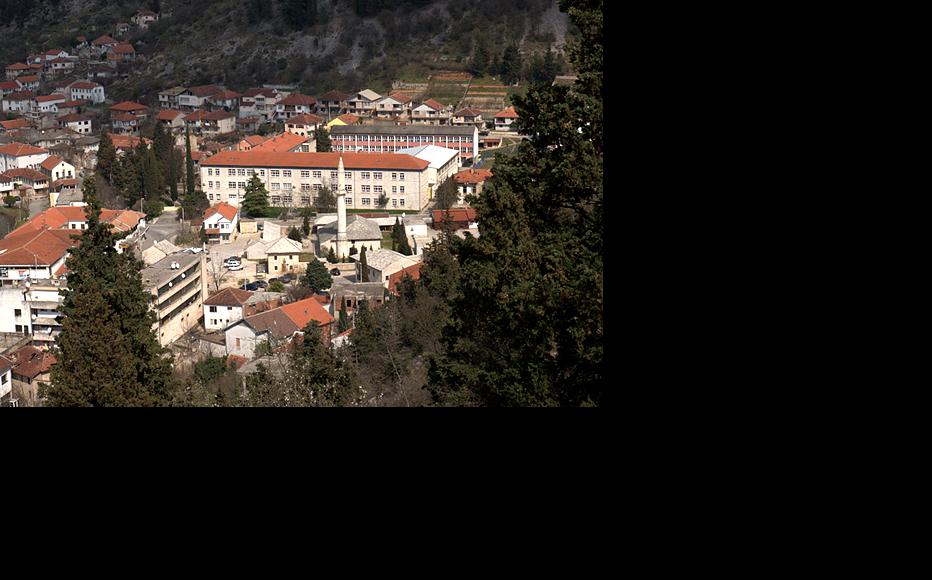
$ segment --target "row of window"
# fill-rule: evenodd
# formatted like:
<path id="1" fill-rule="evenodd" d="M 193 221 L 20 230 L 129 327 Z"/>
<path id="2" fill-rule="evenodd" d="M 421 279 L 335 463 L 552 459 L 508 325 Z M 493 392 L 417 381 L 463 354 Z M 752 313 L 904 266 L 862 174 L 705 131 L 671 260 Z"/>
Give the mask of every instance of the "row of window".
<path id="1" fill-rule="evenodd" d="M 465 143 L 473 141 L 471 136 L 440 136 L 426 135 L 422 136 L 414 135 L 337 135 L 331 138 L 336 141 L 344 141 L 349 142 L 353 141 L 370 142 L 416 142 L 429 143 L 434 142 L 457 143 Z"/>
<path id="2" fill-rule="evenodd" d="M 255 170 L 242 168 L 227 168 L 227 176 L 251 176 L 255 174 Z M 383 172 L 371 172 L 365 171 L 361 173 L 361 179 L 366 180 L 383 180 Z M 300 170 L 300 178 L 322 178 L 322 171 L 314 170 Z M 271 177 L 292 177 L 292 170 L 281 170 L 273 169 L 269 171 Z M 391 172 L 391 180 L 405 180 L 405 172 Z M 208 176 L 217 175 L 221 175 L 221 169 L 207 168 L 207 172 Z M 338 171 L 330 171 L 330 179 L 338 179 Z M 352 180 L 352 172 L 344 172 L 345 179 Z M 260 168 L 259 173 L 261 177 L 265 177 L 265 170 Z"/>

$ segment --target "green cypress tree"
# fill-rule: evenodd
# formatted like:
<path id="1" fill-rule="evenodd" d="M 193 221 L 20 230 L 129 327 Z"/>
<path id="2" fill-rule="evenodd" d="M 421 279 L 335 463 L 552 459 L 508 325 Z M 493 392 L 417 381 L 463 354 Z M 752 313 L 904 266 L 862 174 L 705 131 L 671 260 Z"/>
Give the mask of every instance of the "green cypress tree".
<path id="1" fill-rule="evenodd" d="M 476 45 L 471 64 L 471 72 L 477 76 L 481 76 L 485 74 L 489 68 L 490 62 L 490 54 L 484 37 L 480 37 L 476 39 Z"/>
<path id="2" fill-rule="evenodd" d="M 327 261 L 332 264 L 337 264 L 338 260 L 335 254 L 333 247 L 331 246 L 328 251 L 327 256 Z"/>
<path id="3" fill-rule="evenodd" d="M 522 66 L 521 57 L 516 44 L 512 43 L 507 46 L 503 52 L 500 66 L 501 68 L 501 75 L 502 81 L 509 84 L 513 84 L 520 80 Z"/>
<path id="4" fill-rule="evenodd" d="M 348 315 L 346 309 L 345 300 L 341 305 L 339 312 L 339 318 L 338 333 L 342 333 L 350 328 L 350 323 Z"/>
<path id="5" fill-rule="evenodd" d="M 310 236 L 311 230 L 308 213 L 305 210 L 303 217 L 303 221 L 301 231 L 305 237 Z"/>
<path id="6" fill-rule="evenodd" d="M 332 152 L 332 146 L 328 131 L 325 126 L 319 125 L 315 130 L 316 152 Z"/>
<path id="7" fill-rule="evenodd" d="M 413 251 L 408 240 L 408 237 L 402 228 L 400 243 L 397 250 L 400 253 L 406 255 L 412 255 Z"/>
<path id="8" fill-rule="evenodd" d="M 195 178 L 193 162 L 191 150 L 190 137 L 190 132 L 187 127 L 185 132 L 186 138 L 186 159 L 185 163 L 186 185 L 186 191 L 187 195 L 193 197 L 195 189 Z"/>
<path id="9" fill-rule="evenodd" d="M 55 341 L 57 362 L 51 369 L 51 384 L 42 389 L 48 406 L 163 406 L 168 404 L 171 394 L 171 369 L 170 354 L 160 346 L 152 330 L 156 320 L 149 307 L 150 297 L 143 289 L 140 273 L 142 264 L 131 252 L 117 253 L 114 245 L 119 236 L 110 231 L 110 225 L 99 221 L 100 207 L 92 178 L 85 181 L 84 198 L 87 203 L 88 226 L 67 261 L 68 275 L 62 310 L 62 331 Z"/>
<path id="10" fill-rule="evenodd" d="M 369 276 L 367 264 L 366 252 L 366 248 L 367 247 L 363 246 L 360 256 L 359 260 L 360 264 L 362 282 L 369 282 Z"/>
<path id="11" fill-rule="evenodd" d="M 314 259 L 309 262 L 305 274 L 300 281 L 300 285 L 308 288 L 316 294 L 332 286 L 332 277 L 326 267 L 318 259 Z"/>
<path id="12" fill-rule="evenodd" d="M 248 182 L 242 202 L 241 209 L 244 214 L 249 217 L 264 217 L 269 208 L 268 194 L 263 184 L 257 175 L 253 175 Z"/>
<path id="13" fill-rule="evenodd" d="M 451 208 L 457 203 L 459 196 L 455 181 L 451 178 L 447 178 L 437 189 L 435 195 L 435 202 L 434 209 L 441 210 L 446 210 Z"/>
<path id="14" fill-rule="evenodd" d="M 603 308 L 603 221 L 602 0 L 560 0 L 560 5 L 580 31 L 580 39 L 571 52 L 579 80 L 572 86 L 533 85 L 524 97 L 514 96 L 520 132 L 531 137 L 521 143 L 515 154 L 496 162 L 495 175 L 474 203 L 482 236 L 453 241 L 447 246 L 456 262 L 457 279 L 448 284 L 449 261 L 433 253 L 446 245 L 433 243 L 420 273 L 428 291 L 445 291 L 451 319 L 444 331 L 443 352 L 430 360 L 429 381 L 439 403 L 471 400 L 498 406 L 600 405 L 605 397 L 602 364 Z M 448 266 L 435 273 L 435 263 Z"/>
<path id="15" fill-rule="evenodd" d="M 114 174 L 116 158 L 116 151 L 109 133 L 102 133 L 98 147 L 96 172 L 106 178 L 108 183 L 114 184 Z"/>

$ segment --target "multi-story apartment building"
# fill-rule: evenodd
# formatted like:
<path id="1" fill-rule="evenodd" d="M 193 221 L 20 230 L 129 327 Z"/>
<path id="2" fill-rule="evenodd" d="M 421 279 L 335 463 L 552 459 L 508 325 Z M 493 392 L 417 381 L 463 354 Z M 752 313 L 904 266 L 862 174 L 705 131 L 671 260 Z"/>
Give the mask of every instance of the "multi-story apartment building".
<path id="1" fill-rule="evenodd" d="M 318 98 L 316 109 L 316 113 L 323 116 L 328 120 L 347 112 L 348 105 L 347 101 L 350 96 L 344 93 L 337 91 L 329 91 Z"/>
<path id="2" fill-rule="evenodd" d="M 347 106 L 348 112 L 362 116 L 368 116 L 372 115 L 375 109 L 375 103 L 383 96 L 369 89 L 366 89 L 355 94 L 352 98 L 347 100 Z"/>
<path id="3" fill-rule="evenodd" d="M 392 152 L 405 148 L 429 145 L 458 150 L 463 161 L 476 160 L 478 153 L 478 128 L 474 126 L 443 126 L 347 125 L 332 125 L 330 137 L 333 151 Z"/>
<path id="4" fill-rule="evenodd" d="M 224 92 L 224 89 L 215 85 L 207 85 L 190 88 L 178 94 L 177 99 L 177 108 L 184 112 L 192 112 L 204 108 L 208 98 Z"/>
<path id="5" fill-rule="evenodd" d="M 276 103 L 275 108 L 276 120 L 286 120 L 299 115 L 303 115 L 311 113 L 316 109 L 316 98 L 298 93 L 294 93 Z"/>
<path id="6" fill-rule="evenodd" d="M 338 183 L 338 166 L 341 156 L 344 164 L 344 183 L 346 208 L 373 209 L 380 207 L 418 211 L 424 208 L 429 200 L 429 162 L 409 155 L 386 153 L 303 153 L 263 151 L 255 149 L 247 152 L 225 151 L 201 161 L 200 177 L 203 189 L 212 203 L 224 201 L 237 207 L 242 201 L 248 181 L 257 174 L 269 193 L 270 205 L 282 207 L 303 207 L 312 205 L 320 190 L 325 187 L 335 190 Z M 379 199 L 384 196 L 385 206 L 379 206 Z"/>
<path id="7" fill-rule="evenodd" d="M 286 96 L 274 89 L 268 88 L 253 88 L 245 91 L 240 98 L 239 117 L 249 117 L 253 116 L 261 118 L 265 121 L 269 121 L 274 117 L 276 104 Z"/>
<path id="8" fill-rule="evenodd" d="M 73 100 L 82 100 L 89 101 L 93 103 L 100 103 L 105 102 L 106 98 L 104 87 L 96 82 L 86 81 L 78 81 L 68 85 L 67 89 L 70 91 L 70 98 Z"/>
<path id="9" fill-rule="evenodd" d="M 159 103 L 159 107 L 163 109 L 178 109 L 178 97 L 189 89 L 185 87 L 175 87 L 158 92 Z"/>
<path id="10" fill-rule="evenodd" d="M 170 344 L 199 323 L 203 316 L 203 302 L 207 297 L 206 252 L 194 253 L 182 251 L 167 256 L 141 271 L 143 286 L 151 297 L 150 307 L 155 311 L 156 319 L 153 329 L 162 347 Z"/>

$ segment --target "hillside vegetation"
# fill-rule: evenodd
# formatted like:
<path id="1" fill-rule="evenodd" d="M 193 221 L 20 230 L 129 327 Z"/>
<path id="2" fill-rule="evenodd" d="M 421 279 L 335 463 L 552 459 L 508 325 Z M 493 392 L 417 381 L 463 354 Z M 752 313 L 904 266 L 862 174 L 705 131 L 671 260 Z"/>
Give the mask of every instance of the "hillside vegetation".
<path id="1" fill-rule="evenodd" d="M 516 43 L 525 66 L 552 48 L 561 60 L 566 37 L 576 32 L 553 0 L 289 0 L 202 0 L 191 2 L 147 0 L 0 0 L 0 33 L 5 40 L 0 47 L 0 64 L 22 61 L 29 53 L 54 48 L 70 49 L 80 34 L 91 40 L 104 33 L 115 37 L 117 22 L 131 23 L 131 18 L 141 7 L 160 11 L 164 17 L 145 31 L 132 26 L 127 38 L 132 41 L 141 59 L 127 77 L 107 89 L 116 98 L 154 96 L 154 92 L 170 86 L 221 83 L 237 89 L 269 83 L 293 85 L 312 95 L 336 88 L 348 92 L 366 87 L 386 92 L 396 78 L 423 83 L 436 70 L 469 70 L 478 43 L 483 46 L 481 59 L 493 67 L 509 46 Z"/>

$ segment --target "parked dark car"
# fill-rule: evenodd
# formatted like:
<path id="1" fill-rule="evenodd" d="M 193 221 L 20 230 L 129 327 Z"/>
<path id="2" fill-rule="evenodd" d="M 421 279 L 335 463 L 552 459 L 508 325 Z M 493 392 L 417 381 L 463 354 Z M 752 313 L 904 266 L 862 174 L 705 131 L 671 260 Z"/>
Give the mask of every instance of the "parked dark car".
<path id="1" fill-rule="evenodd" d="M 298 275 L 292 272 L 289 272 L 279 278 L 279 280 L 283 283 L 290 283 L 296 280 Z"/>
<path id="2" fill-rule="evenodd" d="M 334 268 L 330 270 L 331 277 L 332 276 L 340 276 L 341 274 L 341 272 L 338 268 Z"/>
<path id="3" fill-rule="evenodd" d="M 256 291 L 262 289 L 268 288 L 268 282 L 262 280 L 258 280 L 253 282 L 246 284 L 245 288 L 249 291 Z"/>

